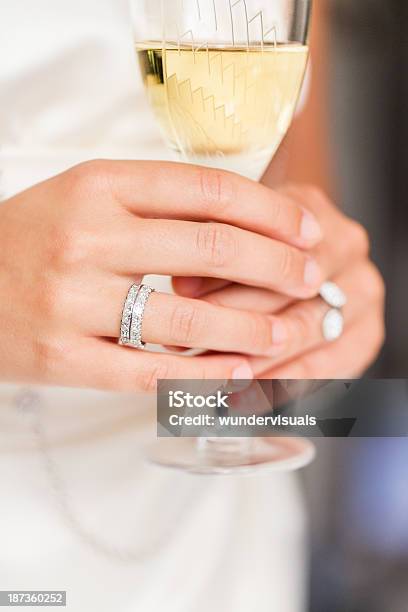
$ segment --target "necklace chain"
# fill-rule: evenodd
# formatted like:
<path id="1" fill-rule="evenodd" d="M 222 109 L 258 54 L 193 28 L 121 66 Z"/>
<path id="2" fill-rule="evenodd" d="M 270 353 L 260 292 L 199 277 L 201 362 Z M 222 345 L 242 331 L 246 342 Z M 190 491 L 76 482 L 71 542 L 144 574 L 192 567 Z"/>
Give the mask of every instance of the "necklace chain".
<path id="1" fill-rule="evenodd" d="M 73 532 L 82 543 L 99 555 L 121 564 L 133 564 L 147 561 L 152 557 L 161 553 L 166 545 L 171 542 L 175 535 L 174 523 L 170 520 L 170 527 L 163 533 L 156 529 L 152 529 L 156 534 L 154 541 L 137 549 L 121 548 L 104 540 L 84 526 L 74 510 L 68 489 L 50 449 L 44 428 L 42 416 L 42 401 L 40 395 L 32 389 L 22 389 L 14 399 L 14 408 L 27 419 L 32 434 L 34 445 L 41 458 L 44 469 L 57 506 L 66 526 Z M 194 496 L 190 496 L 193 502 Z"/>

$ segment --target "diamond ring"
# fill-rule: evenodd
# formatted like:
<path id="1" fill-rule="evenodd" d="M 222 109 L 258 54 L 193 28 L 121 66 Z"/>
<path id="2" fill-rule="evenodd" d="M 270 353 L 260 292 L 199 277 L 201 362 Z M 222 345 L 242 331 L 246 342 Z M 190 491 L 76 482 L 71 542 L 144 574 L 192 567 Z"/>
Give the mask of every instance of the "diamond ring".
<path id="1" fill-rule="evenodd" d="M 151 294 L 155 291 L 154 288 L 144 285 L 133 284 L 129 290 L 124 304 L 120 332 L 119 344 L 125 346 L 137 349 L 145 349 L 145 344 L 142 340 L 142 327 L 144 314 L 147 302 Z"/>
<path id="2" fill-rule="evenodd" d="M 341 309 L 347 304 L 347 298 L 343 291 L 334 282 L 325 282 L 320 289 L 319 295 L 330 308 L 329 312 L 325 316 L 323 320 L 322 327 L 323 336 L 327 342 L 332 342 L 338 339 L 342 336 L 344 329 L 344 317 Z"/>

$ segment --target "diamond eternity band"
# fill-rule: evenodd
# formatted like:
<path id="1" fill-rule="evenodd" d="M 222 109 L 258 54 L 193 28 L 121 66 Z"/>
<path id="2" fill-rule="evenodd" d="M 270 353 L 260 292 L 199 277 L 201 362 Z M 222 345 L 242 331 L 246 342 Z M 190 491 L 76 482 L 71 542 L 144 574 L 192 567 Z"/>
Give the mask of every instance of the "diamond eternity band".
<path id="1" fill-rule="evenodd" d="M 142 327 L 144 314 L 147 302 L 150 296 L 155 290 L 147 285 L 141 285 L 133 284 L 130 288 L 124 304 L 120 332 L 119 344 L 125 346 L 137 349 L 145 349 L 145 344 L 142 340 Z"/>

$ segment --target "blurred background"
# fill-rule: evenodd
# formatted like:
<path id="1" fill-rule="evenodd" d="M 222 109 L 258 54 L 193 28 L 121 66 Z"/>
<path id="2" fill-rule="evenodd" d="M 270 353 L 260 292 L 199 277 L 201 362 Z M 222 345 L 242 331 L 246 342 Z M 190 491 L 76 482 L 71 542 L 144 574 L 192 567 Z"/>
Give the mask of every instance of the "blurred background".
<path id="1" fill-rule="evenodd" d="M 327 0 L 329 9 L 327 15 L 329 36 L 330 86 L 329 101 L 333 122 L 330 127 L 338 176 L 337 186 L 344 209 L 363 223 L 368 229 L 372 239 L 373 257 L 383 272 L 388 287 L 387 322 L 388 338 L 382 356 L 375 369 L 375 374 L 384 377 L 406 377 L 408 372 L 408 328 L 405 323 L 408 304 L 407 266 L 408 262 L 408 212 L 406 183 L 408 168 L 408 118 L 407 114 L 408 94 L 408 3 L 404 0 Z"/>
<path id="2" fill-rule="evenodd" d="M 387 341 L 381 356 L 371 372 L 376 377 L 406 378 L 408 373 L 408 327 L 405 322 L 408 311 L 408 199 L 406 187 L 408 171 L 408 0 L 315 0 L 315 21 L 312 42 L 312 88 L 308 107 L 283 147 L 282 155 L 290 158 L 289 177 L 317 183 L 334 195 L 344 210 L 367 227 L 372 239 L 373 257 L 383 272 L 388 290 L 387 315 Z M 358 439 L 318 440 L 317 461 L 302 474 L 311 526 L 312 563 L 310 612 L 406 612 L 408 608 L 408 484 L 406 472 L 408 461 L 408 440 L 392 439 Z M 388 398 L 390 417 L 401 401 L 404 395 L 397 392 L 395 397 Z M 296 151 L 291 150 L 290 139 L 303 145 Z"/>

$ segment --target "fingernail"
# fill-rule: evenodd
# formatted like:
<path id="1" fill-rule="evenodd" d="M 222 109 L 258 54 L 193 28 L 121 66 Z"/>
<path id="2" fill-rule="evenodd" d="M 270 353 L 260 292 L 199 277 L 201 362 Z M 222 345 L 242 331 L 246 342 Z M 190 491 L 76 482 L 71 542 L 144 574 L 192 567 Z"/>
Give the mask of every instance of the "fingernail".
<path id="1" fill-rule="evenodd" d="M 232 380 L 253 380 L 254 376 L 254 374 L 249 364 L 245 363 L 244 363 L 234 369 L 232 375 Z"/>
<path id="2" fill-rule="evenodd" d="M 305 240 L 312 242 L 316 242 L 320 240 L 323 236 L 321 227 L 316 219 L 313 214 L 308 211 L 304 211 L 302 220 L 301 225 L 301 237 Z"/>
<path id="3" fill-rule="evenodd" d="M 285 343 L 288 337 L 287 329 L 285 325 L 282 321 L 274 319 L 272 323 L 272 340 L 274 345 L 277 345 Z"/>
<path id="4" fill-rule="evenodd" d="M 306 263 L 304 271 L 304 280 L 305 284 L 313 288 L 318 287 L 321 282 L 322 276 L 320 267 L 314 259 L 309 259 Z"/>

